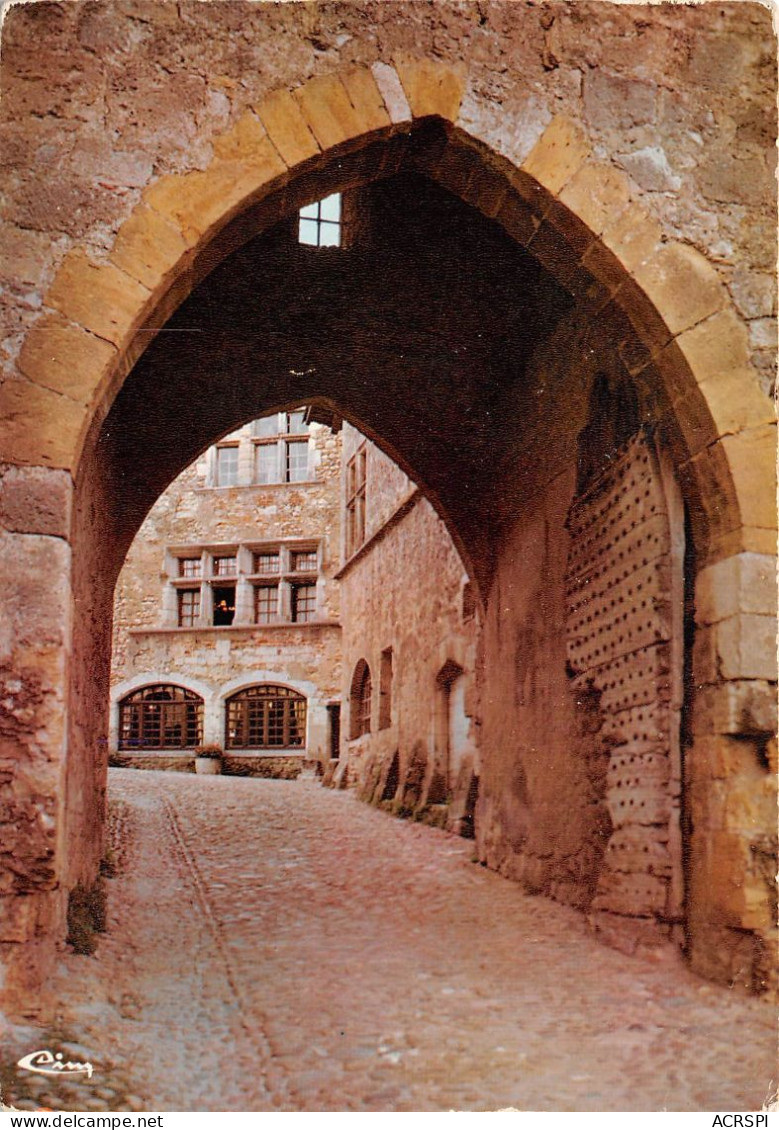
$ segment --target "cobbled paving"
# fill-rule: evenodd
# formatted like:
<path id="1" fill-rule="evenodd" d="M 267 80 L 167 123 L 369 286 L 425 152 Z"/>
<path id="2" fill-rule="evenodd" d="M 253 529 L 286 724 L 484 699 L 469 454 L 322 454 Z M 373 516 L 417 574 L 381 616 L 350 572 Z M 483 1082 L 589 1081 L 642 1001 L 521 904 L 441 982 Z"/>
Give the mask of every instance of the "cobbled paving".
<path id="1" fill-rule="evenodd" d="M 523 890 L 472 862 L 473 844 L 434 829 L 404 822 L 309 781 L 288 782 L 110 770 L 110 795 L 121 809 L 121 868 L 109 885 L 109 927 L 94 957 L 67 956 L 59 980 L 63 1023 L 99 1064 L 81 1099 L 65 1109 L 90 1109 L 88 1089 L 103 1086 L 109 1109 L 284 1111 L 430 1111 L 453 1110 L 619 1111 L 760 1110 L 777 1079 L 774 1007 L 705 982 L 691 974 L 671 951 L 631 958 L 598 944 L 580 914 Z M 110 1071 L 120 1072 L 123 1083 L 111 1107 Z"/>

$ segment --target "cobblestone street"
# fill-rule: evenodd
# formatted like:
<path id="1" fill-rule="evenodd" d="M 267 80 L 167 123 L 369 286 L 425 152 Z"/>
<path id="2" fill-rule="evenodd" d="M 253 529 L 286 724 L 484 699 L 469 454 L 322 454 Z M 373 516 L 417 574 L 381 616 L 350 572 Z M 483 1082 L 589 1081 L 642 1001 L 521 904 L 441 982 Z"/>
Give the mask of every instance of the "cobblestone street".
<path id="1" fill-rule="evenodd" d="M 103 1101 L 114 1109 L 191 1110 L 409 1111 L 522 1109 L 591 1111 L 760 1109 L 775 1077 L 774 1010 L 769 1004 L 702 982 L 669 953 L 633 959 L 597 944 L 576 912 L 537 897 L 471 862 L 472 844 L 428 827 L 403 822 L 308 781 L 288 782 L 111 770 L 110 795 L 122 814 L 120 874 L 109 882 L 109 928 L 93 958 L 68 956 L 62 984 L 64 1027 L 100 1062 L 122 1074 L 123 1096 L 105 1090 Z M 79 1088 L 101 1088 L 101 1070 Z"/>

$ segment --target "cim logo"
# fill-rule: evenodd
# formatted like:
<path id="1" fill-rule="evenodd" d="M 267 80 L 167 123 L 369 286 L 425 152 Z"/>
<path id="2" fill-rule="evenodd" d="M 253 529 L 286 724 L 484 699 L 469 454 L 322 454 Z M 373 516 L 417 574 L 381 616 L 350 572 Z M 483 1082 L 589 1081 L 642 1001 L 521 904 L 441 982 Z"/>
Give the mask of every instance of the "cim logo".
<path id="1" fill-rule="evenodd" d="M 87 1078 L 91 1078 L 93 1071 L 92 1063 L 84 1062 L 65 1061 L 63 1053 L 53 1053 L 49 1050 L 40 1050 L 27 1055 L 18 1061 L 17 1066 L 27 1071 L 50 1076 L 59 1076 L 85 1074 Z"/>

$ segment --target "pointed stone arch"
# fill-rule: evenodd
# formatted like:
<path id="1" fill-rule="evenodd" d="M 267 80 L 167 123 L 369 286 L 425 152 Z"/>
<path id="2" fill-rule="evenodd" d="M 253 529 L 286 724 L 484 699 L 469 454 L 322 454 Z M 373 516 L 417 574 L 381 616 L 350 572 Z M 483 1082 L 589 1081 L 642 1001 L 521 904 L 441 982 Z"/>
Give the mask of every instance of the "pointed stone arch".
<path id="1" fill-rule="evenodd" d="M 688 507 L 697 558 L 696 614 L 701 631 L 701 662 L 711 670 L 695 721 L 694 788 L 703 793 L 722 770 L 722 732 L 737 736 L 738 680 L 773 677 L 762 657 L 747 656 L 745 642 L 762 632 L 776 609 L 764 562 L 775 550 L 774 415 L 749 366 L 746 332 L 714 267 L 690 244 L 667 239 L 626 174 L 593 156 L 583 128 L 569 117 L 555 117 L 529 150 L 513 159 L 497 153 L 460 114 L 465 74 L 437 61 L 407 57 L 329 75 L 266 96 L 214 143 L 212 161 L 202 171 L 162 176 L 148 186 L 103 259 L 81 247 L 70 250 L 43 299 L 41 315 L 25 339 L 14 375 L 0 389 L 0 460 L 34 472 L 60 471 L 62 570 L 71 569 L 68 477 L 81 482 L 111 403 L 153 336 L 213 266 L 258 233 L 318 196 L 386 175 L 410 152 L 415 167 L 503 227 L 590 315 L 608 323 L 635 384 L 656 396 L 657 421 L 669 446 Z M 723 806 L 710 816 L 717 833 L 697 839 L 691 855 L 693 902 L 699 897 L 699 930 L 750 929 L 757 916 L 738 889 L 746 848 L 729 832 Z M 62 862 L 64 834 L 44 833 L 36 850 L 50 865 L 40 890 L 27 893 L 10 921 L 13 944 L 35 934 L 55 938 L 63 922 L 66 887 L 96 867 L 100 839 L 96 837 L 77 875 Z M 63 724 L 70 615 L 63 612 L 61 638 L 52 643 L 49 675 L 58 722 L 50 730 L 48 789 L 52 799 L 68 762 Z M 79 789 L 67 816 L 72 828 L 100 811 L 104 789 L 98 776 Z M 39 965 L 16 978 L 20 1000 L 41 975 Z M 51 533 L 51 519 L 31 515 L 24 533 Z M 75 682 L 82 688 L 101 673 L 82 671 L 74 654 Z M 716 894 L 707 890 L 716 875 Z"/>

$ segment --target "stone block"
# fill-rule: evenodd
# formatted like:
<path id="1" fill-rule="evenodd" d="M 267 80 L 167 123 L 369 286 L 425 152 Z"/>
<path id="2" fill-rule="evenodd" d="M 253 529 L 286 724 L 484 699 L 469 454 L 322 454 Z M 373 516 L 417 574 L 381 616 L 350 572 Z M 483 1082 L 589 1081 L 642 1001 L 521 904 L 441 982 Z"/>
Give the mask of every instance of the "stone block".
<path id="1" fill-rule="evenodd" d="M 724 436 L 720 441 L 725 454 L 738 496 L 741 525 L 759 527 L 773 531 L 777 529 L 776 478 L 776 425 L 770 424 L 743 430 L 737 434 Z M 775 540 L 772 550 L 776 549 Z"/>
<path id="2" fill-rule="evenodd" d="M 552 121 L 541 136 L 522 165 L 522 170 L 537 180 L 550 192 L 556 195 L 581 167 L 589 155 L 590 149 L 589 143 L 581 126 L 563 115 L 558 115 Z"/>
<path id="3" fill-rule="evenodd" d="M 639 204 L 631 203 L 619 214 L 611 220 L 607 220 L 602 232 L 603 242 L 617 257 L 629 272 L 633 272 L 654 254 L 660 245 L 662 231 L 660 223 L 646 212 Z"/>
<path id="4" fill-rule="evenodd" d="M 530 207 L 519 195 L 512 191 L 507 195 L 496 216 L 497 221 L 514 240 L 523 246 L 527 246 L 535 234 L 541 222 L 534 214 Z"/>
<path id="5" fill-rule="evenodd" d="M 741 369 L 731 369 L 722 376 L 702 382 L 699 387 L 718 434 L 722 436 L 746 429 L 757 428 L 775 423 L 776 417 L 772 401 L 760 388 L 756 371 L 749 365 Z"/>
<path id="6" fill-rule="evenodd" d="M 254 107 L 280 157 L 290 168 L 319 154 L 319 146 L 303 115 L 298 101 L 286 90 L 279 90 L 270 93 Z"/>
<path id="7" fill-rule="evenodd" d="M 741 612 L 775 616 L 777 609 L 776 559 L 772 556 L 752 553 L 743 553 L 714 563 L 702 569 L 697 579 L 695 595 L 696 622 L 700 624 L 712 624 L 735 615 Z"/>
<path id="8" fill-rule="evenodd" d="M 229 161 L 238 160 L 250 163 L 255 152 L 262 148 L 262 143 L 267 139 L 267 133 L 261 121 L 251 110 L 246 110 L 229 130 L 215 138 L 212 145 L 214 155 L 217 159 Z"/>
<path id="9" fill-rule="evenodd" d="M 52 249 L 50 239 L 40 232 L 19 228 L 3 222 L 0 226 L 0 280 L 13 286 L 26 286 L 40 288 L 45 280 L 50 265 Z"/>
<path id="10" fill-rule="evenodd" d="M 657 87 L 653 84 L 609 73 L 600 68 L 586 72 L 583 91 L 584 111 L 590 124 L 599 130 L 628 130 L 635 126 L 654 122 L 656 114 Z"/>
<path id="11" fill-rule="evenodd" d="M 133 278 L 110 263 L 96 264 L 81 250 L 73 250 L 64 260 L 45 299 L 47 304 L 100 337 L 121 347 L 132 328 L 141 316 L 149 297 L 149 290 Z"/>
<path id="12" fill-rule="evenodd" d="M 355 70 L 344 73 L 341 77 L 344 87 L 353 106 L 369 131 L 383 129 L 391 125 L 391 121 L 372 71 L 367 68 L 356 68 Z"/>
<path id="13" fill-rule="evenodd" d="M 192 232 L 201 235 L 221 227 L 237 212 L 263 195 L 286 174 L 286 167 L 270 141 L 266 140 L 254 151 L 251 162 L 215 160 L 205 171 L 162 177 L 144 192 L 145 204 L 177 223 L 187 242 L 194 242 Z"/>
<path id="14" fill-rule="evenodd" d="M 18 367 L 24 375 L 37 384 L 80 402 L 88 402 L 96 390 L 112 369 L 118 357 L 115 346 L 81 327 L 69 322 L 59 314 L 45 315 L 36 322 L 25 339 L 18 361 Z"/>
<path id="15" fill-rule="evenodd" d="M 294 91 L 294 97 L 298 103 L 307 124 L 323 151 L 338 146 L 355 139 L 371 129 L 352 105 L 342 81 L 336 75 L 325 75 L 311 80 Z"/>
<path id="16" fill-rule="evenodd" d="M 0 658 L 29 645 L 43 652 L 47 645 L 63 645 L 67 639 L 70 614 L 70 547 L 63 539 L 40 535 L 0 533 L 0 565 L 4 579 L 4 592 L 7 610 L 0 633 Z"/>
<path id="17" fill-rule="evenodd" d="M 179 230 L 158 212 L 140 203 L 120 228 L 110 255 L 111 261 L 153 291 L 166 281 L 180 263 L 190 245 Z"/>
<path id="18" fill-rule="evenodd" d="M 727 301 L 727 292 L 715 270 L 701 254 L 687 244 L 667 243 L 635 271 L 635 280 L 656 307 L 674 336 L 681 333 L 724 307 Z"/>
<path id="19" fill-rule="evenodd" d="M 682 333 L 676 339 L 676 343 L 686 359 L 698 383 L 723 376 L 733 369 L 741 370 L 747 366 L 749 361 L 749 347 L 746 326 L 730 307 L 718 312 Z"/>
<path id="20" fill-rule="evenodd" d="M 371 70 L 378 89 L 380 92 L 389 117 L 393 123 L 412 121 L 412 113 L 401 82 L 396 70 L 392 67 L 382 62 L 377 62 L 372 65 Z"/>
<path id="21" fill-rule="evenodd" d="M 776 688 L 766 681 L 754 680 L 738 680 L 715 685 L 708 685 L 697 690 L 693 706 L 693 726 L 696 734 L 735 735 L 760 738 L 777 733 L 777 699 Z"/>
<path id="22" fill-rule="evenodd" d="M 57 393 L 26 380 L 9 378 L 0 387 L 0 461 L 70 469 L 74 469 L 77 456 L 77 439 L 85 417 L 84 406 Z"/>
<path id="23" fill-rule="evenodd" d="M 461 66 L 456 67 L 428 59 L 419 59 L 404 53 L 394 55 L 393 61 L 414 117 L 437 116 L 452 122 L 457 121 L 465 85 L 465 68 Z"/>
<path id="24" fill-rule="evenodd" d="M 742 613 L 719 622 L 715 627 L 716 648 L 720 673 L 724 679 L 762 679 L 775 681 L 777 677 L 776 617 Z"/>
<path id="25" fill-rule="evenodd" d="M 578 216 L 593 233 L 600 235 L 613 216 L 620 213 L 630 201 L 630 183 L 626 174 L 610 165 L 603 163 L 588 162 L 581 167 L 567 183 L 560 194 L 560 200 Z"/>
<path id="26" fill-rule="evenodd" d="M 70 515 L 73 487 L 70 475 L 63 471 L 40 467 L 9 467 L 0 476 L 0 525 L 10 532 L 44 534 L 63 538 L 69 535 Z"/>

